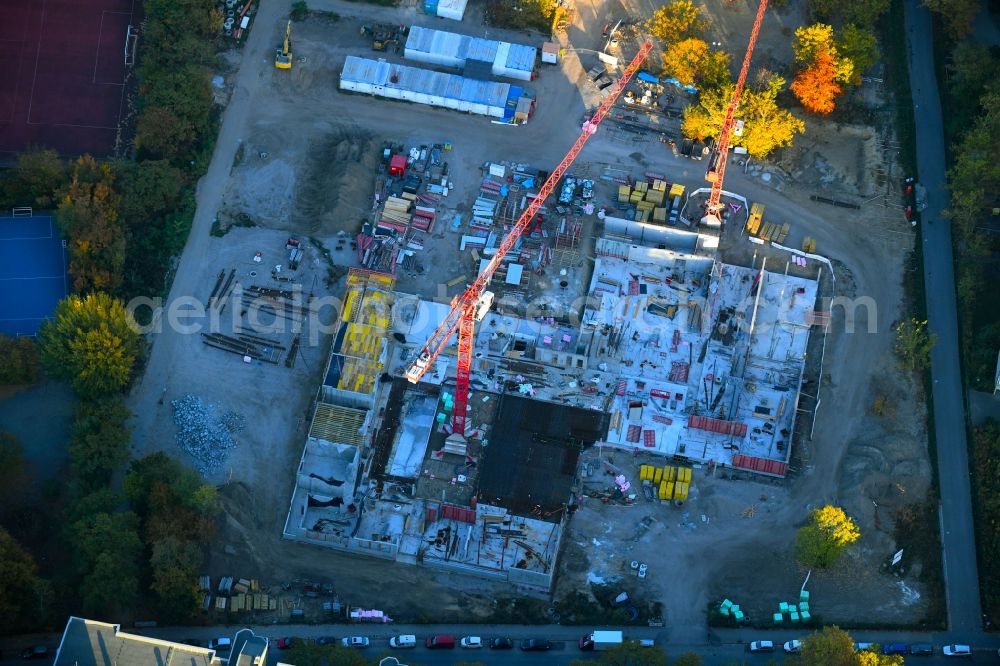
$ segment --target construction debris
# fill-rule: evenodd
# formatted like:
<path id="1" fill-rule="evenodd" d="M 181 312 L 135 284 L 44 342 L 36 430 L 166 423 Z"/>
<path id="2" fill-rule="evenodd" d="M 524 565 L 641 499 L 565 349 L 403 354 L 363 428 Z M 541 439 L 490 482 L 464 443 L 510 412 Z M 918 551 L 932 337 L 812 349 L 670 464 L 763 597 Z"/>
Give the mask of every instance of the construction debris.
<path id="1" fill-rule="evenodd" d="M 232 411 L 226 411 L 219 414 L 214 406 L 205 403 L 198 397 L 192 394 L 188 394 L 171 402 L 174 422 L 178 429 L 176 437 L 177 443 L 195 459 L 197 469 L 203 474 L 216 471 L 220 468 L 228 450 L 234 448 L 237 444 L 235 436 L 245 428 L 245 418 L 239 413 Z"/>

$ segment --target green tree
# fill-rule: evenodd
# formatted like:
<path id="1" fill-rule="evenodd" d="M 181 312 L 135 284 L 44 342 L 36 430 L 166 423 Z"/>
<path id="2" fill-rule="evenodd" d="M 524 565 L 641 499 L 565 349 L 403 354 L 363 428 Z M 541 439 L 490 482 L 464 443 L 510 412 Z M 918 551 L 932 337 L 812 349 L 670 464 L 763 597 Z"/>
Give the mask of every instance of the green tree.
<path id="1" fill-rule="evenodd" d="M 663 5 L 655 11 L 648 23 L 647 28 L 650 33 L 664 43 L 669 44 L 691 38 L 700 38 L 711 25 L 710 21 L 692 0 L 672 0 L 674 1 Z"/>
<path id="2" fill-rule="evenodd" d="M 927 330 L 927 322 L 913 318 L 908 321 L 901 321 L 896 328 L 896 352 L 906 367 L 912 371 L 919 372 L 926 368 L 930 361 L 931 350 L 936 343 L 936 335 Z"/>
<path id="3" fill-rule="evenodd" d="M 857 653 L 857 664 L 860 666 L 903 666 L 904 662 L 904 657 L 900 655 L 887 655 L 880 653 L 877 646 L 873 646 L 875 649 L 864 650 Z"/>
<path id="4" fill-rule="evenodd" d="M 74 471 L 92 488 L 108 484 L 111 474 L 129 460 L 130 421 L 132 414 L 119 397 L 95 401 L 84 401 L 78 405 L 73 424 L 68 450 Z"/>
<path id="5" fill-rule="evenodd" d="M 141 155 L 156 159 L 176 160 L 188 157 L 199 137 L 192 122 L 187 119 L 181 119 L 169 108 L 159 106 L 146 108 L 138 119 L 135 144 Z"/>
<path id="6" fill-rule="evenodd" d="M 677 79 L 683 84 L 696 84 L 701 88 L 719 88 L 730 82 L 728 66 L 728 54 L 720 51 L 711 51 L 704 39 L 690 38 L 684 40 L 673 42 L 668 46 L 664 55 L 663 75 Z"/>
<path id="7" fill-rule="evenodd" d="M 834 625 L 809 635 L 802 639 L 801 660 L 803 664 L 822 664 L 826 666 L 853 666 L 859 662 L 854 649 L 854 641 L 850 634 Z"/>
<path id="8" fill-rule="evenodd" d="M 981 8 L 981 3 L 976 0 L 923 0 L 923 5 L 927 7 L 932 11 L 940 15 L 949 36 L 956 40 L 964 38 L 972 32 L 973 23 Z"/>
<path id="9" fill-rule="evenodd" d="M 145 539 L 150 544 L 172 537 L 186 541 L 208 542 L 214 534 L 214 522 L 219 507 L 215 487 L 204 483 L 198 474 L 159 451 L 134 462 L 124 480 L 125 494 L 131 505 L 143 520 Z"/>
<path id="10" fill-rule="evenodd" d="M 969 101 L 973 100 L 978 101 L 987 90 L 987 84 L 995 78 L 1000 68 L 996 59 L 989 48 L 975 42 L 966 40 L 958 42 L 952 50 L 950 62 L 946 65 L 949 92 L 955 98 Z"/>
<path id="11" fill-rule="evenodd" d="M 685 652 L 678 656 L 674 662 L 674 666 L 701 666 L 702 660 L 698 654 L 694 652 Z"/>
<path id="12" fill-rule="evenodd" d="M 4 207 L 29 206 L 45 209 L 52 209 L 56 202 L 56 192 L 65 185 L 68 176 L 66 165 L 59 157 L 56 151 L 50 149 L 32 148 L 19 154 L 15 166 L 1 183 L 0 194 L 4 202 Z"/>
<path id="13" fill-rule="evenodd" d="M 849 83 L 853 85 L 860 85 L 862 74 L 878 61 L 880 55 L 875 34 L 871 29 L 859 27 L 853 24 L 846 25 L 840 35 L 835 41 L 837 49 L 841 56 L 853 63 L 852 73 Z"/>
<path id="14" fill-rule="evenodd" d="M 853 23 L 859 25 L 872 25 L 888 10 L 890 0 L 808 0 L 808 6 L 810 14 L 813 18 L 828 22 L 836 19 L 844 23 Z"/>
<path id="15" fill-rule="evenodd" d="M 5 625 L 0 634 L 31 626 L 33 618 L 38 618 L 39 610 L 39 594 L 44 584 L 37 574 L 37 568 L 32 557 L 4 528 L 0 527 L 0 617 L 5 618 Z"/>
<path id="16" fill-rule="evenodd" d="M 199 610 L 201 599 L 201 592 L 198 582 L 198 577 L 204 560 L 201 548 L 195 543 L 178 539 L 174 537 L 167 537 L 153 545 L 150 563 L 153 579 L 151 588 L 159 597 L 158 610 L 171 621 L 180 621 L 189 619 Z"/>
<path id="17" fill-rule="evenodd" d="M 780 108 L 777 103 L 777 97 L 785 84 L 784 78 L 771 74 L 755 89 L 750 86 L 744 88 L 738 109 L 738 117 L 744 120 L 744 129 L 741 136 L 731 136 L 731 145 L 745 147 L 750 155 L 759 158 L 765 157 L 775 149 L 791 145 L 795 135 L 804 131 L 804 123 L 786 110 Z M 702 91 L 698 104 L 688 106 L 685 110 L 682 127 L 683 135 L 701 140 L 707 137 L 717 137 L 725 116 L 726 109 L 734 90 L 733 84 L 719 89 Z"/>
<path id="18" fill-rule="evenodd" d="M 283 653 L 282 660 L 300 666 L 369 666 L 369 662 L 357 651 L 337 645 L 327 645 L 321 646 L 312 641 L 302 640 L 294 640 L 291 648 Z"/>
<path id="19" fill-rule="evenodd" d="M 143 548 L 138 533 L 138 520 L 134 513 L 127 512 L 113 514 L 101 513 L 82 519 L 73 526 L 73 546 L 82 580 L 80 590 L 84 609 L 89 615 L 109 614 L 133 607 L 139 591 L 140 560 Z"/>
<path id="20" fill-rule="evenodd" d="M 796 557 L 804 566 L 824 568 L 835 563 L 846 549 L 860 538 L 860 532 L 853 520 L 838 507 L 827 505 L 812 512 L 808 524 L 799 529 L 796 538 Z"/>
<path id="21" fill-rule="evenodd" d="M 807 26 L 803 26 L 796 29 L 793 44 L 794 59 L 802 67 L 808 67 L 815 63 L 818 54 L 828 54 L 833 61 L 834 73 L 834 80 L 839 83 L 847 83 L 851 81 L 854 75 L 854 63 L 840 54 L 834 38 L 832 25 L 816 23 Z"/>
<path id="22" fill-rule="evenodd" d="M 42 362 L 52 376 L 69 382 L 78 395 L 89 398 L 95 398 L 119 392 L 129 385 L 140 348 L 139 338 L 130 315 L 126 311 L 122 302 L 102 293 L 93 293 L 86 296 L 70 296 L 58 303 L 53 320 L 44 322 L 39 333 L 39 343 Z"/>
<path id="23" fill-rule="evenodd" d="M 667 666 L 667 659 L 665 653 L 657 649 L 642 648 L 637 640 L 628 640 L 620 645 L 601 651 L 597 662 L 603 666 Z M 571 662 L 571 666 L 583 666 L 595 664 L 594 660 L 576 660 Z"/>
<path id="24" fill-rule="evenodd" d="M 130 233 L 130 242 L 137 242 L 136 237 L 147 231 L 151 220 L 159 220 L 169 215 L 182 204 L 185 190 L 188 186 L 187 178 L 184 171 L 171 165 L 168 160 L 146 160 L 138 162 L 123 161 L 115 165 L 115 170 L 118 175 L 117 186 L 122 196 L 120 208 L 121 215 Z"/>
<path id="25" fill-rule="evenodd" d="M 29 478 L 29 466 L 24 454 L 24 449 L 18 438 L 11 433 L 0 431 L 0 516 L 20 506 L 24 500 L 23 494 L 28 484 Z"/>
<path id="26" fill-rule="evenodd" d="M 60 192 L 60 201 L 55 218 L 68 242 L 70 254 L 69 270 L 75 290 L 79 292 L 102 291 L 113 291 L 121 284 L 121 273 L 125 258 L 126 236 L 118 215 L 119 196 L 114 188 L 115 177 L 111 166 L 105 163 L 99 164 L 88 154 L 74 162 L 70 183 Z"/>
<path id="27" fill-rule="evenodd" d="M 26 336 L 13 338 L 0 334 L 0 359 L 4 359 L 0 366 L 0 385 L 10 385 L 31 384 L 37 380 L 39 367 L 38 350 L 33 338 Z"/>

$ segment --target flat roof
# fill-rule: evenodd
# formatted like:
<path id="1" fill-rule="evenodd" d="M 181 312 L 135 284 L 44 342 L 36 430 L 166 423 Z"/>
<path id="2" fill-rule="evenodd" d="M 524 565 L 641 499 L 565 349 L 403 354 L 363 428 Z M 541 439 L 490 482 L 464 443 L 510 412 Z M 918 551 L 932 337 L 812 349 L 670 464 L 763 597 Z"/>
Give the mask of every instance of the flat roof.
<path id="1" fill-rule="evenodd" d="M 607 427 L 607 415 L 597 411 L 557 405 L 506 394 L 499 397 L 499 412 L 489 433 L 484 462 L 481 467 L 477 496 L 480 502 L 505 508 L 518 515 L 533 515 L 556 522 L 562 517 L 558 514 L 546 518 L 545 513 L 557 511 L 568 501 L 577 470 L 578 459 L 583 446 L 601 439 Z"/>
<path id="2" fill-rule="evenodd" d="M 71 617 L 66 627 L 56 655 L 55 666 L 209 666 L 213 664 L 214 651 L 202 648 L 121 632 L 118 625 Z"/>

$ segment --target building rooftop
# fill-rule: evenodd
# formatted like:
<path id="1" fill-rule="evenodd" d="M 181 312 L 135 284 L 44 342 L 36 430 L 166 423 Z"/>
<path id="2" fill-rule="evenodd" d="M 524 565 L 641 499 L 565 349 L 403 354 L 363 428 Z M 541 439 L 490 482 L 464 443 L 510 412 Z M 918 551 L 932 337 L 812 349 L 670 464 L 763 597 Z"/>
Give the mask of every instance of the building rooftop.
<path id="1" fill-rule="evenodd" d="M 498 413 L 490 430 L 479 480 L 478 501 L 505 508 L 518 515 L 531 516 L 558 522 L 561 518 L 560 510 L 568 503 L 577 472 L 578 458 L 584 445 L 600 440 L 607 427 L 606 415 L 597 411 L 554 405 L 514 395 L 501 395 Z"/>
<path id="2" fill-rule="evenodd" d="M 59 645 L 54 664 L 60 666 L 217 666 L 223 663 L 212 650 L 122 632 L 119 625 L 71 617 L 68 622 Z M 266 653 L 266 639 L 262 654 Z"/>

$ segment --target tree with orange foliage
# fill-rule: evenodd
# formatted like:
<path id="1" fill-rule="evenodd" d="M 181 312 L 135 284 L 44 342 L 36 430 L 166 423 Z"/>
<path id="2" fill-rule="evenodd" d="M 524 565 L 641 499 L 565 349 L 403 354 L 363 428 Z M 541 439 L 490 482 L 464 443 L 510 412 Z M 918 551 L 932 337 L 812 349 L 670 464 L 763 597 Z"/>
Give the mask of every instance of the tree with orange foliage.
<path id="1" fill-rule="evenodd" d="M 843 91 L 836 79 L 837 75 L 834 56 L 828 50 L 821 50 L 816 53 L 812 63 L 798 74 L 790 87 L 793 93 L 807 111 L 821 115 L 827 115 L 835 109 L 835 97 Z"/>

